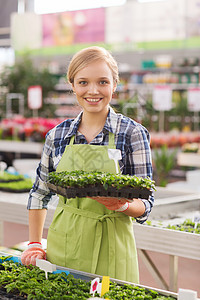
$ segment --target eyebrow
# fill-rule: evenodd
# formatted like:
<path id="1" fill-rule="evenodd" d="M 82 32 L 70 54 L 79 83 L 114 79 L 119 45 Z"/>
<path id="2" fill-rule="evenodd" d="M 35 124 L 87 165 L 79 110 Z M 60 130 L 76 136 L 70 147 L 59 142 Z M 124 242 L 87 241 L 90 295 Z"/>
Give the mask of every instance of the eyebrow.
<path id="1" fill-rule="evenodd" d="M 77 80 L 87 80 L 89 78 L 85 77 L 81 77 L 77 78 Z M 107 77 L 101 77 L 97 79 L 104 80 L 106 80 L 104 79 L 109 80 L 109 78 Z"/>

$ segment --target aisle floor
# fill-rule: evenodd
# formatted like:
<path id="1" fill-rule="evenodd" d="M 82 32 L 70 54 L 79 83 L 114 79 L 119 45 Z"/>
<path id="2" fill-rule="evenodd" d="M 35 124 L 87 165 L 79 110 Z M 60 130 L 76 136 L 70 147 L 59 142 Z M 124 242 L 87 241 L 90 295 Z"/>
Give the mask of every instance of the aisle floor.
<path id="1" fill-rule="evenodd" d="M 188 289 L 192 290 L 197 291 L 198 296 L 200 299 L 200 260 L 196 260 L 188 259 L 182 257 L 178 257 L 178 288 Z M 152 260 L 167 283 L 169 284 L 169 255 L 159 253 L 151 251 L 147 251 Z M 140 283 L 140 284 L 156 288 L 160 288 L 159 284 L 156 282 L 142 261 L 139 256 Z"/>

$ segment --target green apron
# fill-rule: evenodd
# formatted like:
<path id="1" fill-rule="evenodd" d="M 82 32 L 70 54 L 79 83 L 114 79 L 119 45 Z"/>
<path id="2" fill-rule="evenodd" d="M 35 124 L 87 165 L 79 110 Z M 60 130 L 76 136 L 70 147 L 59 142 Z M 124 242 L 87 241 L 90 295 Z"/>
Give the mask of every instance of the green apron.
<path id="1" fill-rule="evenodd" d="M 117 212 L 109 210 L 103 205 L 92 199 L 88 198 L 73 198 L 67 199 L 59 195 L 59 203 L 56 209 L 52 223 L 49 227 L 47 241 L 47 258 L 51 263 L 73 269 L 100 275 L 109 276 L 113 278 L 136 283 L 139 283 L 138 265 L 136 247 L 134 238 L 132 221 L 130 217 L 121 212 Z M 57 172 L 78 170 L 91 171 L 99 170 L 116 174 L 116 166 L 114 160 L 108 158 L 108 149 L 115 149 L 114 134 L 109 133 L 109 144 L 104 146 L 85 144 L 74 144 L 74 135 L 71 139 L 70 143 L 66 148 L 56 170 Z"/>

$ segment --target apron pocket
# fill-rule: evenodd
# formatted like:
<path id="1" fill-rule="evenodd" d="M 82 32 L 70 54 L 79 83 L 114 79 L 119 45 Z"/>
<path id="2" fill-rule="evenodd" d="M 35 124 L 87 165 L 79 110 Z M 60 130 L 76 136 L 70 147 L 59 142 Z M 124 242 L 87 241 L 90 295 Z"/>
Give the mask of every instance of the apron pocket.
<path id="1" fill-rule="evenodd" d="M 65 266 L 65 262 L 66 246 L 66 234 L 57 230 L 56 230 L 50 226 L 48 231 L 47 244 L 47 260 L 50 261 L 50 262 L 60 266 Z"/>

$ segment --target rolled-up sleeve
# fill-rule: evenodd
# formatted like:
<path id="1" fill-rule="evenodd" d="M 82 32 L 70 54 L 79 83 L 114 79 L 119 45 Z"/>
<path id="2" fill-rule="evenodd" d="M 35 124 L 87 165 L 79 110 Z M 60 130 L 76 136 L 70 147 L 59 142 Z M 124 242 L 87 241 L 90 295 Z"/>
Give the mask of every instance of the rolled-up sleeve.
<path id="1" fill-rule="evenodd" d="M 37 168 L 36 173 L 36 178 L 32 188 L 30 191 L 28 200 L 27 209 L 39 209 L 48 208 L 48 204 L 51 199 L 53 194 L 49 189 L 46 183 L 48 176 L 49 172 L 55 171 L 53 165 L 52 154 L 51 156 L 53 144 L 49 134 L 47 134 L 40 162 Z"/>
<path id="2" fill-rule="evenodd" d="M 127 154 L 127 158 L 126 167 L 127 168 L 126 173 L 140 177 L 152 179 L 152 161 L 150 145 L 150 136 L 148 131 L 142 126 L 139 123 L 132 132 L 130 137 L 129 150 Z M 141 199 L 145 206 L 145 213 L 141 216 L 136 218 L 136 221 L 140 223 L 144 223 L 148 218 L 153 206 L 154 202 L 154 196 L 152 190 L 152 195 L 147 199 Z"/>

